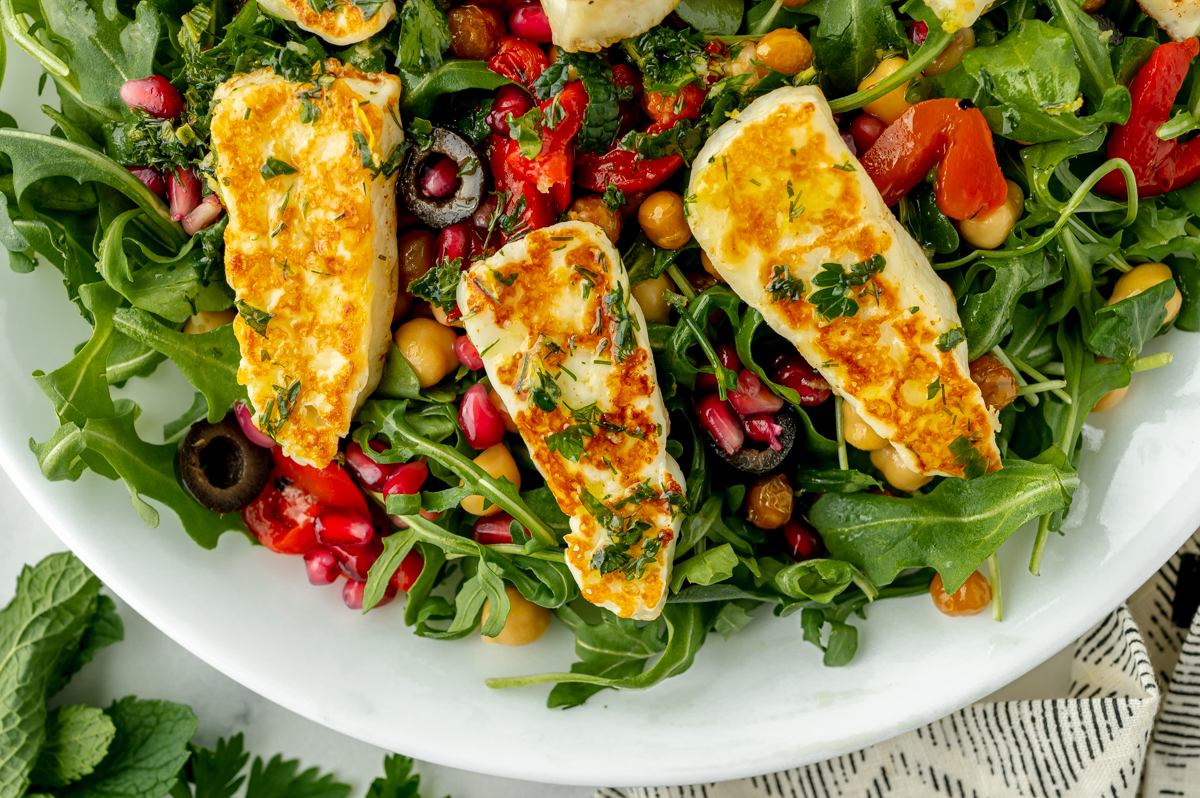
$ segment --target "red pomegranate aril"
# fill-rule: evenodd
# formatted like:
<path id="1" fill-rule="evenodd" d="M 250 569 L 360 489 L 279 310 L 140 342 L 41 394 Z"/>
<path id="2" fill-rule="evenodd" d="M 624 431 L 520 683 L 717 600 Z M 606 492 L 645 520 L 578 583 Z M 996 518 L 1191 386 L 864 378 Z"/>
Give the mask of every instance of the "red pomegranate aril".
<path id="1" fill-rule="evenodd" d="M 257 428 L 254 424 L 252 410 L 243 402 L 239 401 L 234 404 L 235 416 L 242 431 L 250 442 L 260 447 L 270 449 L 276 445 L 274 440 Z"/>
<path id="2" fill-rule="evenodd" d="M 461 181 L 457 174 L 459 167 L 455 161 L 445 156 L 439 156 L 432 164 L 425 167 L 420 178 L 420 188 L 423 194 L 434 199 L 441 199 L 451 195 L 456 191 Z"/>
<path id="3" fill-rule="evenodd" d="M 831 385 L 802 357 L 797 355 L 783 356 L 776 361 L 772 374 L 772 379 L 776 384 L 790 388 L 799 394 L 801 404 L 807 406 L 817 406 L 828 400 L 831 394 Z"/>
<path id="4" fill-rule="evenodd" d="M 909 32 L 910 39 L 916 46 L 922 46 L 925 42 L 928 36 L 929 28 L 926 22 L 918 20 L 912 23 Z"/>
<path id="5" fill-rule="evenodd" d="M 127 166 L 126 169 L 143 183 L 152 192 L 165 201 L 167 198 L 167 181 L 160 170 L 150 167 Z"/>
<path id="6" fill-rule="evenodd" d="M 818 533 L 805 522 L 794 519 L 787 522 L 784 526 L 783 531 L 788 550 L 796 560 L 808 560 L 820 556 L 823 547 L 823 543 Z"/>
<path id="7" fill-rule="evenodd" d="M 362 483 L 369 489 L 375 491 L 381 490 L 393 470 L 393 465 L 377 463 L 368 456 L 357 442 L 351 442 L 347 448 L 345 455 L 346 464 L 352 469 Z"/>
<path id="8" fill-rule="evenodd" d="M 551 43 L 552 39 L 552 32 L 547 16 L 540 3 L 536 2 L 521 4 L 513 9 L 509 17 L 509 29 L 513 36 L 539 44 Z"/>
<path id="9" fill-rule="evenodd" d="M 172 221 L 180 221 L 194 210 L 200 202 L 201 196 L 201 185 L 193 170 L 189 168 L 176 167 L 169 173 L 168 182 L 169 205 Z"/>
<path id="10" fill-rule="evenodd" d="M 453 346 L 454 351 L 460 363 L 468 368 L 472 370 L 478 370 L 483 368 L 484 364 L 474 344 L 466 335 L 457 338 Z"/>
<path id="11" fill-rule="evenodd" d="M 192 235 L 208 227 L 216 221 L 225 210 L 217 196 L 213 194 L 205 197 L 196 207 L 180 221 L 186 234 Z"/>
<path id="12" fill-rule="evenodd" d="M 700 426 L 709 432 L 726 453 L 731 455 L 737 452 L 744 444 L 745 434 L 741 424 L 729 403 L 720 399 L 715 393 L 702 398 L 695 406 Z"/>
<path id="13" fill-rule="evenodd" d="M 850 151 L 853 156 L 857 157 L 858 151 L 856 142 L 852 134 L 847 132 L 843 132 L 840 134 L 844 143 Z"/>
<path id="14" fill-rule="evenodd" d="M 755 416 L 746 417 L 742 421 L 745 432 L 748 437 L 758 442 L 767 443 L 776 451 L 782 451 L 782 444 L 777 437 L 782 433 L 783 429 L 772 414 L 763 414 Z"/>
<path id="15" fill-rule="evenodd" d="M 423 555 L 417 549 L 411 549 L 390 579 L 388 587 L 389 592 L 399 591 L 408 592 L 422 572 L 425 563 Z"/>
<path id="16" fill-rule="evenodd" d="M 503 439 L 505 431 L 504 420 L 489 399 L 486 388 L 478 382 L 466 391 L 461 401 L 458 421 L 470 446 L 481 451 L 499 443 Z"/>
<path id="17" fill-rule="evenodd" d="M 336 558 L 332 551 L 326 548 L 316 548 L 304 555 L 304 560 L 309 582 L 314 585 L 321 586 L 331 584 L 342 574 Z"/>
<path id="18" fill-rule="evenodd" d="M 343 573 L 351 580 L 365 581 L 371 568 L 383 551 L 383 545 L 381 539 L 375 535 L 366 544 L 358 546 L 328 546 L 334 554 Z"/>
<path id="19" fill-rule="evenodd" d="M 507 139 L 510 135 L 509 118 L 522 116 L 533 107 L 533 100 L 530 94 L 518 86 L 511 84 L 506 84 L 498 89 L 492 109 L 486 117 L 486 121 L 490 129 L 497 135 Z"/>
<path id="20" fill-rule="evenodd" d="M 719 360 L 724 367 L 736 372 L 741 370 L 741 362 L 734 344 L 727 343 L 718 345 L 715 348 Z M 717 391 L 718 383 L 716 375 L 702 372 L 698 374 L 695 387 L 697 391 Z"/>
<path id="21" fill-rule="evenodd" d="M 855 142 L 858 153 L 865 154 L 876 142 L 887 126 L 883 121 L 869 114 L 862 114 L 851 123 L 850 132 Z"/>
<path id="22" fill-rule="evenodd" d="M 383 487 L 383 492 L 385 496 L 402 494 L 411 495 L 418 493 L 428 477 L 429 471 L 425 463 L 418 461 L 398 465 L 387 479 Z"/>
<path id="23" fill-rule="evenodd" d="M 143 79 L 125 81 L 120 90 L 120 98 L 130 109 L 139 109 L 154 117 L 161 119 L 174 119 L 184 111 L 183 99 L 176 88 L 164 77 L 156 74 Z"/>
<path id="24" fill-rule="evenodd" d="M 360 546 L 371 540 L 375 532 L 370 521 L 345 508 L 334 506 L 323 508 L 315 522 L 315 531 L 318 541 L 324 545 L 347 546 Z"/>
<path id="25" fill-rule="evenodd" d="M 499 544 L 509 544 L 513 542 L 510 526 L 514 519 L 507 512 L 501 512 L 490 516 L 481 516 L 474 523 L 472 529 L 472 537 L 476 542 L 484 545 Z"/>
<path id="26" fill-rule="evenodd" d="M 472 216 L 472 222 L 477 230 L 486 233 L 488 227 L 496 213 L 498 199 L 494 194 L 486 198 Z"/>
<path id="27" fill-rule="evenodd" d="M 437 263 L 441 264 L 459 260 L 464 264 L 471 251 L 473 230 L 470 222 L 462 222 L 440 230 L 435 246 Z"/>
<path id="28" fill-rule="evenodd" d="M 361 611 L 364 603 L 366 581 L 348 580 L 344 586 L 342 594 L 345 605 L 352 610 Z M 389 587 L 385 594 L 375 606 L 380 607 L 385 605 L 394 599 L 395 592 Z"/>
<path id="29" fill-rule="evenodd" d="M 744 417 L 766 413 L 776 413 L 784 406 L 784 400 L 765 387 L 756 375 L 748 370 L 742 370 L 738 377 L 738 390 L 731 392 L 728 396 L 729 401 L 738 414 Z"/>

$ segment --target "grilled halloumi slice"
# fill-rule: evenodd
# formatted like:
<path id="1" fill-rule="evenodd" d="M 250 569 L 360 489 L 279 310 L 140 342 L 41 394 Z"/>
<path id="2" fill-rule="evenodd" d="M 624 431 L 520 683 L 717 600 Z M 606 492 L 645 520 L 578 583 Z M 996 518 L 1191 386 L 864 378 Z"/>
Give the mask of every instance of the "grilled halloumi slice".
<path id="1" fill-rule="evenodd" d="M 625 38 L 636 36 L 649 30 L 664 20 L 678 6 L 679 0 L 543 0 L 542 4 L 551 27 L 554 43 L 568 52 L 582 51 L 597 52 Z"/>
<path id="2" fill-rule="evenodd" d="M 237 381 L 246 386 L 258 425 L 280 442 L 284 453 L 301 463 L 324 467 L 333 458 L 356 410 L 379 382 L 390 341 L 389 330 L 397 287 L 395 176 L 386 175 L 383 166 L 404 140 L 397 109 L 402 86 L 395 76 L 366 74 L 330 58 L 317 84 L 292 83 L 266 68 L 235 77 L 217 87 L 211 126 L 216 185 L 230 217 L 224 235 L 226 276 L 238 299 L 239 316 L 234 325 L 242 356 Z"/>
<path id="3" fill-rule="evenodd" d="M 394 0 L 385 0 L 381 3 L 365 2 L 361 4 L 354 2 L 325 2 L 323 11 L 317 12 L 313 0 L 257 0 L 261 9 L 283 20 L 296 23 L 302 29 L 313 33 L 330 43 L 340 46 L 345 46 L 363 41 L 383 29 L 397 15 Z"/>
<path id="4" fill-rule="evenodd" d="M 695 160 L 687 201 L 688 219 L 697 240 L 730 287 L 811 363 L 875 431 L 893 443 L 908 466 L 924 474 L 963 475 L 963 454 L 975 458 L 957 439 L 965 437 L 993 471 L 1001 466 L 993 432 L 998 425 L 969 374 L 966 345 L 952 292 L 933 270 L 922 250 L 887 208 L 873 182 L 844 144 L 825 98 L 816 87 L 781 88 L 762 97 L 717 131 Z M 817 307 L 833 312 L 823 301 L 811 305 L 818 273 L 826 279 L 881 255 L 883 270 L 847 290 L 855 313 L 826 319 Z"/>
<path id="5" fill-rule="evenodd" d="M 971 26 L 995 0 L 926 0 L 927 4 L 943 23 L 944 30 L 952 33 L 962 28 Z"/>
<path id="6" fill-rule="evenodd" d="M 536 465 L 570 522 L 566 559 L 585 599 L 626 618 L 657 618 L 666 599 L 685 486 L 684 476 L 666 449 L 670 422 L 659 390 L 646 324 L 616 250 L 599 226 L 583 222 L 565 222 L 536 231 L 471 266 L 458 285 L 458 302 L 466 331 L 482 357 L 490 381 L 516 423 Z"/>
<path id="7" fill-rule="evenodd" d="M 1200 0 L 1138 0 L 1139 4 L 1144 12 L 1158 23 L 1174 40 L 1178 42 L 1200 34 Z"/>

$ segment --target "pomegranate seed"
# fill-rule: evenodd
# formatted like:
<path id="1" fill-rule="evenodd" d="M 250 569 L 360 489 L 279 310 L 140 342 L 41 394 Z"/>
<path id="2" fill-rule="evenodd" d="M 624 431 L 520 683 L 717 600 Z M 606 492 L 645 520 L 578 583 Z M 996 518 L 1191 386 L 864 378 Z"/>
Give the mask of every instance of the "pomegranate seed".
<path id="1" fill-rule="evenodd" d="M 488 399 L 487 390 L 481 383 L 477 383 L 466 391 L 460 403 L 459 424 L 465 435 L 469 445 L 478 450 L 482 450 L 499 443 L 503 439 L 505 428 L 503 419 Z"/>
<path id="2" fill-rule="evenodd" d="M 252 444 L 265 448 L 272 448 L 276 445 L 274 440 L 257 428 L 254 424 L 252 410 L 243 402 L 237 401 L 234 406 L 235 416 L 242 431 Z"/>
<path id="3" fill-rule="evenodd" d="M 782 451 L 782 444 L 777 437 L 782 433 L 783 429 L 772 414 L 763 414 L 744 418 L 742 423 L 747 436 L 753 440 L 767 443 L 776 451 Z"/>
<path id="4" fill-rule="evenodd" d="M 756 375 L 748 370 L 742 370 L 738 377 L 738 389 L 730 393 L 728 398 L 734 409 L 742 416 L 747 416 L 778 412 L 784 406 L 784 400 L 765 387 Z"/>
<path id="5" fill-rule="evenodd" d="M 852 134 L 843 131 L 840 135 L 843 141 L 853 156 L 857 157 L 858 153 L 856 142 Z"/>
<path id="6" fill-rule="evenodd" d="M 343 588 L 343 601 L 348 608 L 357 611 L 362 609 L 364 600 L 366 583 L 364 581 L 348 580 Z M 375 606 L 378 607 L 383 606 L 393 600 L 395 594 L 390 585 L 384 596 Z"/>
<path id="7" fill-rule="evenodd" d="M 379 537 L 373 536 L 367 543 L 357 546 L 341 546 L 333 545 L 328 547 L 334 554 L 342 571 L 350 580 L 365 581 L 371 568 L 383 551 L 383 544 Z"/>
<path id="8" fill-rule="evenodd" d="M 318 541 L 325 545 L 348 546 L 361 546 L 373 538 L 374 530 L 370 521 L 345 508 L 336 506 L 328 506 L 321 510 L 315 521 L 314 529 Z"/>
<path id="9" fill-rule="evenodd" d="M 345 453 L 345 460 L 363 484 L 369 489 L 375 491 L 380 491 L 394 469 L 390 464 L 377 463 L 368 456 L 357 442 L 351 442 Z M 373 450 L 377 444 L 372 441 Z"/>
<path id="10" fill-rule="evenodd" d="M 389 592 L 399 591 L 408 592 L 422 572 L 425 562 L 422 554 L 415 547 L 406 556 L 392 576 L 389 581 Z"/>
<path id="11" fill-rule="evenodd" d="M 783 533 L 789 551 L 796 560 L 806 560 L 818 557 L 822 551 L 823 545 L 821 538 L 807 523 L 793 519 L 787 522 L 783 527 Z"/>
<path id="12" fill-rule="evenodd" d="M 483 368 L 484 364 L 474 344 L 466 335 L 457 338 L 453 346 L 454 351 L 460 363 L 468 368 L 472 370 L 478 370 Z"/>
<path id="13" fill-rule="evenodd" d="M 436 259 L 439 264 L 460 260 L 465 264 L 471 250 L 471 235 L 474 231 L 470 222 L 461 222 L 441 230 L 436 241 Z"/>
<path id="14" fill-rule="evenodd" d="M 501 512 L 490 516 L 481 516 L 474 523 L 472 529 L 473 539 L 481 545 L 513 543 L 510 525 L 514 519 L 507 512 Z"/>
<path id="15" fill-rule="evenodd" d="M 411 495 L 418 493 L 428 477 L 429 471 L 425 463 L 418 461 L 398 465 L 387 479 L 383 487 L 383 493 L 387 496 L 400 494 Z"/>
<path id="16" fill-rule="evenodd" d="M 552 39 L 552 32 L 547 16 L 540 3 L 535 2 L 521 4 L 512 10 L 509 17 L 509 29 L 513 36 L 538 44 L 550 43 Z"/>
<path id="17" fill-rule="evenodd" d="M 120 98 L 130 109 L 139 109 L 154 117 L 161 119 L 175 119 L 185 110 L 183 100 L 178 91 L 164 76 L 154 75 L 143 79 L 125 81 L 120 90 Z"/>
<path id="18" fill-rule="evenodd" d="M 777 384 L 790 388 L 799 394 L 801 404 L 807 406 L 817 406 L 828 400 L 831 394 L 831 386 L 802 356 L 792 355 L 779 358 L 773 367 L 772 380 Z"/>
<path id="19" fill-rule="evenodd" d="M 217 196 L 213 194 L 207 196 L 188 214 L 182 220 L 182 226 L 185 232 L 190 236 L 208 227 L 216 221 L 225 210 Z"/>
<path id="20" fill-rule="evenodd" d="M 169 204 L 172 221 L 180 221 L 199 205 L 201 197 L 201 185 L 193 170 L 189 168 L 176 167 L 169 173 L 168 182 Z"/>
<path id="21" fill-rule="evenodd" d="M 482 232 L 486 232 L 490 223 L 496 212 L 498 201 L 496 195 L 491 195 L 481 203 L 479 207 L 472 216 L 472 222 L 476 229 Z"/>
<path id="22" fill-rule="evenodd" d="M 461 182 L 457 174 L 459 167 L 455 161 L 445 156 L 439 156 L 434 162 L 423 169 L 420 180 L 420 189 L 425 196 L 437 199 L 444 198 L 454 194 Z"/>
<path id="23" fill-rule="evenodd" d="M 167 198 L 167 184 L 162 172 L 157 169 L 150 167 L 127 166 L 126 169 L 137 178 L 149 189 L 161 199 L 165 201 Z"/>
<path id="24" fill-rule="evenodd" d="M 489 128 L 496 134 L 504 138 L 508 138 L 510 134 L 509 125 L 509 117 L 521 117 L 533 107 L 533 100 L 531 95 L 517 85 L 507 84 L 498 89 L 493 106 L 486 119 Z"/>
<path id="25" fill-rule="evenodd" d="M 883 121 L 869 114 L 861 114 L 851 124 L 850 132 L 855 142 L 857 152 L 863 154 L 870 150 L 887 126 Z"/>
<path id="26" fill-rule="evenodd" d="M 743 446 L 745 435 L 743 429 L 729 402 L 721 400 L 715 393 L 702 398 L 696 405 L 696 410 L 701 427 L 708 431 L 727 454 L 733 455 Z"/>
<path id="27" fill-rule="evenodd" d="M 310 584 L 321 586 L 331 584 L 337 580 L 341 573 L 336 557 L 331 550 L 324 548 L 315 548 L 303 556 Z"/>
<path id="28" fill-rule="evenodd" d="M 917 20 L 911 24 L 909 33 L 911 41 L 918 46 L 922 46 L 925 42 L 927 38 L 929 30 L 927 22 Z"/>
<path id="29" fill-rule="evenodd" d="M 727 343 L 715 347 L 718 359 L 725 368 L 735 371 L 741 371 L 741 363 L 735 345 Z M 718 381 L 716 375 L 707 373 L 697 374 L 696 391 L 716 391 L 718 387 Z"/>

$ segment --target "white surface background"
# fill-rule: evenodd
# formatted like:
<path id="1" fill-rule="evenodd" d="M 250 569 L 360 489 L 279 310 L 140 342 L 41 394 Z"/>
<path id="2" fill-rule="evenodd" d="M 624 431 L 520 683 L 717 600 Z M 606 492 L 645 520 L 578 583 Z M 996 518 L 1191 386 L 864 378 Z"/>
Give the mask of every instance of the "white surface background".
<path id="1" fill-rule="evenodd" d="M 117 598 L 125 628 L 126 640 L 102 651 L 55 701 L 103 706 L 127 694 L 171 700 L 193 706 L 199 718 L 198 742 L 211 746 L 218 737 L 244 732 L 248 749 L 266 758 L 278 753 L 301 760 L 305 767 L 316 765 L 335 772 L 342 780 L 355 786 L 354 795 L 361 795 L 370 780 L 380 774 L 384 751 L 328 729 L 288 711 L 248 690 L 198 659 L 140 617 Z M 0 526 L 0 605 L 9 602 L 21 566 L 66 548 L 42 521 L 6 475 L 0 469 L 0 504 L 6 522 Z M 461 798 L 586 798 L 594 788 L 539 784 L 482 775 L 426 763 L 418 763 L 425 798 L 448 795 Z M 1069 651 L 1065 651 L 989 698 L 1041 699 L 1064 696 L 1069 682 Z M 496 740 L 500 746 L 518 745 L 519 740 Z"/>

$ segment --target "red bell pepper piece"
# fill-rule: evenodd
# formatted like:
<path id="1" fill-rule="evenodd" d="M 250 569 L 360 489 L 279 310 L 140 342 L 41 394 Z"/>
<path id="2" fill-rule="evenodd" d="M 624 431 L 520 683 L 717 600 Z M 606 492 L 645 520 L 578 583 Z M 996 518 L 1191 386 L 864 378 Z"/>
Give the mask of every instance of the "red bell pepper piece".
<path id="1" fill-rule="evenodd" d="M 1123 158 L 1129 163 L 1136 177 L 1139 197 L 1150 197 L 1184 187 L 1200 177 L 1200 136 L 1181 144 L 1176 140 L 1164 141 L 1157 136 L 1158 129 L 1169 120 L 1175 99 L 1188 72 L 1190 63 L 1200 52 L 1200 41 L 1194 37 L 1178 43 L 1172 42 L 1158 46 L 1131 84 L 1132 106 L 1128 123 L 1116 127 L 1107 147 L 1109 158 Z M 1123 197 L 1127 191 L 1124 175 L 1117 170 L 1106 175 L 1096 186 L 1100 192 Z"/>
<path id="2" fill-rule="evenodd" d="M 513 36 L 507 36 L 500 40 L 497 51 L 488 59 L 487 66 L 489 70 L 508 78 L 529 88 L 532 84 L 549 65 L 546 55 L 536 44 Z"/>
<path id="3" fill-rule="evenodd" d="M 552 186 L 570 181 L 574 160 L 574 140 L 581 127 L 589 99 L 581 81 L 574 81 L 566 85 L 559 94 L 540 104 L 544 121 L 558 115 L 554 127 L 550 127 L 543 121 L 541 133 L 541 152 L 533 159 L 522 157 L 514 163 L 514 168 L 526 179 L 535 183 L 542 192 L 549 192 Z"/>
<path id="4" fill-rule="evenodd" d="M 684 86 L 678 93 L 666 94 L 659 92 L 646 92 L 642 99 L 642 107 L 653 121 L 647 132 L 652 134 L 669 129 L 681 120 L 700 118 L 703 104 L 707 95 L 707 89 L 693 83 Z"/>
<path id="5" fill-rule="evenodd" d="M 937 205 L 947 217 L 960 220 L 971 218 L 981 211 L 991 210 L 1003 204 L 1007 197 L 1007 185 L 996 159 L 991 131 L 981 112 L 968 101 L 947 98 L 924 101 L 913 106 L 883 132 L 862 158 L 861 163 L 888 205 L 895 204 L 940 162 L 935 187 Z"/>
<path id="6" fill-rule="evenodd" d="M 490 139 L 491 150 L 490 165 L 495 181 L 496 190 L 504 199 L 503 213 L 510 216 L 516 212 L 522 198 L 524 203 L 520 216 L 520 223 L 510 228 L 510 232 L 498 230 L 502 243 L 524 234 L 556 223 L 560 212 L 561 199 L 557 185 L 549 194 L 538 191 L 537 183 L 527 180 L 515 167 L 516 162 L 522 159 L 517 141 L 492 135 Z M 569 205 L 570 185 L 565 185 Z"/>
<path id="7" fill-rule="evenodd" d="M 626 193 L 637 193 L 651 190 L 665 181 L 684 164 L 683 157 L 675 154 L 652 160 L 641 159 L 637 153 L 628 150 L 616 149 L 604 155 L 581 153 L 576 156 L 574 179 L 576 184 L 589 191 L 603 192 L 611 185 Z"/>

